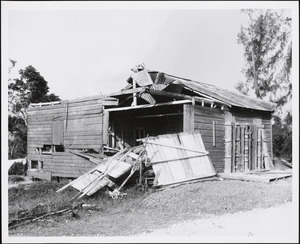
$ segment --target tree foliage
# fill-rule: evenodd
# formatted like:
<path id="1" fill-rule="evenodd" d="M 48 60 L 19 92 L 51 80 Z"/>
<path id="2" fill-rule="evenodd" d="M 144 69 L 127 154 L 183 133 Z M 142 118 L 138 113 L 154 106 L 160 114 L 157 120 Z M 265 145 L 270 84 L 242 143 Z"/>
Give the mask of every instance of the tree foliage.
<path id="1" fill-rule="evenodd" d="M 15 115 L 24 119 L 26 125 L 27 123 L 27 109 L 30 103 L 48 102 L 61 100 L 54 94 L 48 94 L 49 89 L 48 83 L 44 78 L 34 67 L 30 65 L 24 69 L 19 70 L 20 77 L 9 83 L 8 89 L 9 97 L 9 110 Z"/>
<path id="2" fill-rule="evenodd" d="M 279 157 L 288 158 L 286 159 L 291 160 L 292 156 L 292 116 L 289 112 L 283 121 L 279 116 L 274 115 L 274 123 L 272 128 L 273 130 L 273 146 L 274 156 Z"/>
<path id="3" fill-rule="evenodd" d="M 30 65 L 24 69 L 20 69 L 19 74 L 19 78 L 13 80 L 9 79 L 8 89 L 9 109 L 8 123 L 9 139 L 9 159 L 24 157 L 26 156 L 27 142 L 27 110 L 30 103 L 48 102 L 61 100 L 58 96 L 52 93 L 48 94 L 49 90 L 48 83 L 44 78 L 34 67 Z M 9 70 L 9 73 L 15 67 L 16 61 L 10 60 L 12 64 Z"/>
<path id="4" fill-rule="evenodd" d="M 292 65 L 292 52 L 291 29 L 291 18 L 286 17 L 284 11 L 260 10 L 251 10 L 242 10 L 243 13 L 247 14 L 249 18 L 249 22 L 247 26 L 241 26 L 241 30 L 238 34 L 238 43 L 243 45 L 244 49 L 244 55 L 246 63 L 245 67 L 242 71 L 246 78 L 245 82 L 239 82 L 236 87 L 240 91 L 245 94 L 249 93 L 249 89 L 254 89 L 256 97 L 261 99 L 268 97 L 271 101 L 275 102 L 280 106 L 285 104 L 292 97 L 292 85 L 290 76 Z"/>
<path id="5" fill-rule="evenodd" d="M 291 20 L 284 11 L 260 10 L 252 10 L 249 9 L 241 11 L 249 16 L 249 22 L 247 26 L 241 26 L 241 30 L 238 34 L 238 43 L 244 46 L 245 67 L 242 71 L 245 76 L 245 81 L 237 84 L 236 88 L 241 92 L 246 94 L 253 89 L 256 97 L 262 99 L 266 98 L 273 102 L 277 103 L 277 112 L 281 112 L 282 106 L 292 99 L 292 84 L 290 75 L 292 67 L 292 51 L 291 28 Z M 274 114 L 273 135 L 273 148 L 274 156 L 292 159 L 292 114 L 289 112 L 284 119 Z"/>
<path id="6" fill-rule="evenodd" d="M 8 121 L 9 141 L 9 155 L 8 155 L 10 159 L 15 158 L 24 158 L 26 154 L 27 144 L 27 128 L 23 119 L 19 118 L 18 117 L 9 115 L 8 117 Z"/>

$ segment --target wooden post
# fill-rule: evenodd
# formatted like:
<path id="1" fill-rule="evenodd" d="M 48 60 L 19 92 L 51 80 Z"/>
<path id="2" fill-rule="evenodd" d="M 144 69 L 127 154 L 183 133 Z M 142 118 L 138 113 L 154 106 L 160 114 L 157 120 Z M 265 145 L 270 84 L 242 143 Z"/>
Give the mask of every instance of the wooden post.
<path id="1" fill-rule="evenodd" d="M 237 128 L 236 130 L 236 125 L 233 121 L 232 126 L 232 172 L 236 172 L 236 134 Z"/>
<path id="2" fill-rule="evenodd" d="M 241 149 L 240 153 L 241 151 L 240 164 L 240 171 L 243 171 L 244 173 L 245 167 L 245 161 L 244 163 L 245 157 L 245 126 L 243 125 L 241 125 Z"/>
<path id="3" fill-rule="evenodd" d="M 103 112 L 103 119 L 102 123 L 103 127 L 103 145 L 109 145 L 109 135 L 108 131 L 109 125 L 109 112 L 105 110 Z"/>
<path id="4" fill-rule="evenodd" d="M 232 134 L 232 127 L 231 123 L 226 123 L 225 126 L 225 163 L 224 172 L 227 173 L 231 173 L 232 171 L 232 156 L 231 151 L 232 153 L 232 140 L 231 142 Z"/>
<path id="5" fill-rule="evenodd" d="M 257 168 L 258 170 L 262 169 L 262 152 L 261 154 L 262 150 L 262 135 L 261 131 L 262 129 L 259 125 L 257 132 Z"/>
<path id="6" fill-rule="evenodd" d="M 190 104 L 184 104 L 183 107 L 183 131 L 186 132 L 194 132 L 194 106 Z"/>
<path id="7" fill-rule="evenodd" d="M 249 172 L 249 135 L 250 133 L 249 126 L 246 126 L 245 137 L 245 141 L 244 160 L 245 164 L 244 162 L 244 172 L 247 173 Z"/>
<path id="8" fill-rule="evenodd" d="M 249 170 L 252 170 L 253 168 L 253 156 L 252 158 L 253 152 L 253 144 L 252 140 L 253 132 L 253 125 L 250 125 L 249 128 L 249 134 L 248 138 L 249 144 L 248 142 L 249 157 L 248 164 Z"/>
<path id="9" fill-rule="evenodd" d="M 137 94 L 135 91 L 133 94 L 133 101 L 132 106 L 137 106 Z M 136 81 L 133 79 L 132 78 L 133 82 L 133 89 L 136 89 Z"/>
<path id="10" fill-rule="evenodd" d="M 225 143 L 225 150 L 224 169 L 224 173 L 229 173 L 233 172 L 232 169 L 232 129 L 232 123 L 231 125 L 232 119 L 232 114 L 228 111 L 224 111 L 225 117 L 225 139 L 224 137 Z"/>
<path id="11" fill-rule="evenodd" d="M 257 147 L 258 143 L 257 141 L 258 135 L 258 130 L 257 125 L 254 125 L 253 136 L 253 154 L 254 152 L 253 156 L 254 168 L 252 168 L 256 170 L 258 167 L 258 162 L 257 164 L 258 160 L 257 158 L 258 150 L 257 152 L 258 148 L 258 145 Z"/>
<path id="12" fill-rule="evenodd" d="M 273 163 L 273 159 L 274 161 L 273 156 L 273 134 L 272 123 L 272 119 L 270 119 L 270 131 L 271 135 L 270 133 L 271 148 L 270 149 L 271 153 L 270 157 L 272 161 L 272 165 Z"/>
<path id="13" fill-rule="evenodd" d="M 213 121 L 213 145 L 215 148 L 216 144 L 216 128 L 215 130 L 216 124 L 215 126 L 215 121 Z"/>
<path id="14" fill-rule="evenodd" d="M 237 132 L 236 133 L 236 162 L 235 167 L 237 172 L 238 170 L 240 173 L 241 167 L 240 167 L 241 165 L 240 161 L 241 159 L 241 129 L 240 125 L 237 125 L 236 128 Z"/>

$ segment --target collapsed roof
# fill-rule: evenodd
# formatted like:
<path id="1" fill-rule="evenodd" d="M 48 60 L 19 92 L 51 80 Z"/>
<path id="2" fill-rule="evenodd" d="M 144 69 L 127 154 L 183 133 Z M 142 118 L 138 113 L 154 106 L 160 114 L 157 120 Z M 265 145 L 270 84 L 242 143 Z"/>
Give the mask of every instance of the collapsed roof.
<path id="1" fill-rule="evenodd" d="M 230 107 L 237 107 L 249 109 L 273 112 L 276 107 L 275 103 L 268 102 L 237 93 L 229 91 L 213 85 L 178 77 L 157 71 L 150 71 L 145 68 L 144 65 L 139 65 L 132 69 L 134 73 L 127 79 L 128 85 L 120 92 L 109 94 L 109 96 L 116 97 L 120 100 L 119 106 L 124 105 L 128 105 L 128 99 L 132 97 L 134 92 L 138 93 L 138 97 L 151 104 L 155 104 L 158 96 L 161 100 L 163 96 L 168 97 L 172 97 L 178 99 L 200 98 L 203 100 L 229 106 Z"/>

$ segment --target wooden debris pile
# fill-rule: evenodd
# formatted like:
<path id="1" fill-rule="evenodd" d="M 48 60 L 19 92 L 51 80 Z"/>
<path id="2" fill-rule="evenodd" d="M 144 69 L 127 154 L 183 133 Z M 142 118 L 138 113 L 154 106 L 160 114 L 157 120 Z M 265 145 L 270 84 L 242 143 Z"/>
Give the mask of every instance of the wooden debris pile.
<path id="1" fill-rule="evenodd" d="M 111 189 L 116 188 L 109 194 L 114 198 L 123 197 L 125 194 L 120 192 L 121 189 L 134 173 L 140 169 L 142 164 L 145 159 L 145 155 L 146 151 L 144 146 L 136 146 L 138 147 L 126 148 L 122 149 L 114 155 L 101 161 L 96 161 L 100 163 L 95 167 L 89 171 L 63 187 L 56 192 L 60 192 L 70 186 L 78 190 L 79 192 L 75 197 L 75 199 L 79 199 L 86 195 L 91 196 L 92 195 L 102 188 L 106 186 Z M 120 178 L 128 173 L 127 178 L 123 182 L 118 188 L 115 187 Z"/>
<path id="2" fill-rule="evenodd" d="M 71 186 L 78 190 L 79 192 L 74 199 L 78 199 L 86 195 L 91 196 L 103 187 L 109 187 L 109 196 L 115 199 L 124 197 L 127 193 L 120 193 L 122 188 L 134 174 L 135 172 L 139 172 L 138 186 L 148 186 L 148 182 L 151 181 L 153 186 L 163 186 L 173 184 L 183 183 L 187 181 L 192 181 L 215 176 L 216 172 L 205 148 L 200 133 L 177 133 L 161 135 L 156 137 L 149 137 L 142 139 L 138 139 L 144 144 L 133 148 L 127 147 L 122 149 L 112 156 L 102 160 L 96 160 L 88 156 L 88 159 L 100 164 L 63 187 L 56 192 L 59 192 Z M 83 153 L 72 152 L 83 157 Z"/>

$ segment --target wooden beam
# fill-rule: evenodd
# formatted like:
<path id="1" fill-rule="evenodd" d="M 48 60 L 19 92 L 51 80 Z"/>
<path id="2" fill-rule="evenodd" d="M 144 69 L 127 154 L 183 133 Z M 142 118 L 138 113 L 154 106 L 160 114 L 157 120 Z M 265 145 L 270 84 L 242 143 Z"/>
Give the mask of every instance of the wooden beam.
<path id="1" fill-rule="evenodd" d="M 137 106 L 137 92 L 134 92 L 133 95 L 133 101 L 132 106 Z M 136 82 L 134 78 L 133 81 L 133 90 L 136 90 Z"/>
<path id="2" fill-rule="evenodd" d="M 188 99 L 192 100 L 192 96 L 181 94 L 174 93 L 170 92 L 155 90 L 151 89 L 148 89 L 145 91 L 152 95 L 168 97 L 178 99 Z"/>
<path id="3" fill-rule="evenodd" d="M 139 88 L 124 90 L 122 90 L 118 92 L 113 93 L 106 95 L 109 97 L 114 96 L 118 96 L 123 95 L 136 93 L 140 92 L 144 92 L 146 88 L 144 87 L 139 87 Z"/>
<path id="4" fill-rule="evenodd" d="M 103 144 L 104 144 L 108 145 L 109 141 L 109 130 L 108 132 L 109 124 L 109 111 L 105 110 L 103 112 L 103 118 L 102 116 L 103 122 L 102 121 L 103 131 Z"/>
<path id="5" fill-rule="evenodd" d="M 152 162 L 150 162 L 152 165 L 155 164 L 167 162 L 176 161 L 184 160 L 192 158 L 207 156 L 209 154 L 197 154 L 199 155 L 188 156 L 176 158 L 170 159 L 161 160 Z"/>
<path id="6" fill-rule="evenodd" d="M 199 153 L 203 155 L 208 155 L 208 152 L 206 151 L 202 151 L 194 149 L 190 149 L 185 147 L 177 146 L 168 145 L 154 142 L 150 141 L 148 141 L 145 143 L 151 144 L 167 147 L 171 148 L 178 149 L 186 151 L 194 152 Z M 141 140 L 141 141 L 145 141 L 143 140 L 145 139 Z"/>
<path id="7" fill-rule="evenodd" d="M 210 103 L 212 103 L 215 101 L 208 98 L 201 98 L 193 96 L 185 95 L 186 94 L 181 94 L 170 92 L 162 91 L 151 89 L 150 90 L 149 88 L 144 91 L 147 92 L 152 95 L 168 97 L 176 99 L 185 99 L 192 100 L 193 103 L 198 102 L 198 103 L 202 103 L 202 102 L 206 101 Z"/>
<path id="8" fill-rule="evenodd" d="M 194 106 L 191 104 L 184 104 L 183 111 L 183 131 L 186 132 L 194 132 L 194 122 L 195 124 L 194 117 Z"/>
<path id="9" fill-rule="evenodd" d="M 103 100 L 102 103 L 103 106 L 117 106 L 119 103 L 119 99 L 114 99 L 116 100 Z"/>
<path id="10" fill-rule="evenodd" d="M 156 114 L 152 115 L 136 116 L 132 117 L 138 119 L 143 118 L 148 118 L 161 117 L 172 116 L 176 116 L 183 115 L 183 113 L 168 113 L 170 114 L 164 113 L 166 114 Z"/>
<path id="11" fill-rule="evenodd" d="M 184 88 L 193 92 L 200 95 L 201 96 L 205 97 L 208 100 L 206 101 L 210 101 L 211 103 L 211 101 L 226 105 L 229 107 L 232 107 L 231 104 L 228 103 L 214 98 L 212 98 L 209 96 L 193 89 L 189 88 L 188 86 L 184 86 Z"/>
<path id="12" fill-rule="evenodd" d="M 213 122 L 213 145 L 215 148 L 216 144 L 216 125 L 214 120 Z"/>
<path id="13" fill-rule="evenodd" d="M 29 103 L 31 104 L 28 106 L 33 107 L 39 106 L 38 107 L 42 106 L 46 106 L 58 104 L 61 104 L 61 101 L 54 101 L 56 102 L 51 102 L 37 103 Z"/>
<path id="14" fill-rule="evenodd" d="M 123 107 L 115 108 L 105 109 L 104 111 L 112 112 L 117 111 L 125 111 L 134 109 L 138 109 L 149 108 L 163 106 L 175 105 L 184 104 L 192 103 L 192 101 L 190 100 L 181 100 L 179 101 L 175 101 L 171 102 L 161 103 L 153 105 L 140 105 L 129 107 Z"/>
<path id="15" fill-rule="evenodd" d="M 232 159 L 232 123 L 231 125 L 232 119 L 232 114 L 228 111 L 224 111 L 225 117 L 225 147 L 224 172 L 227 173 L 231 173 L 233 168 L 232 165 L 233 164 Z"/>

